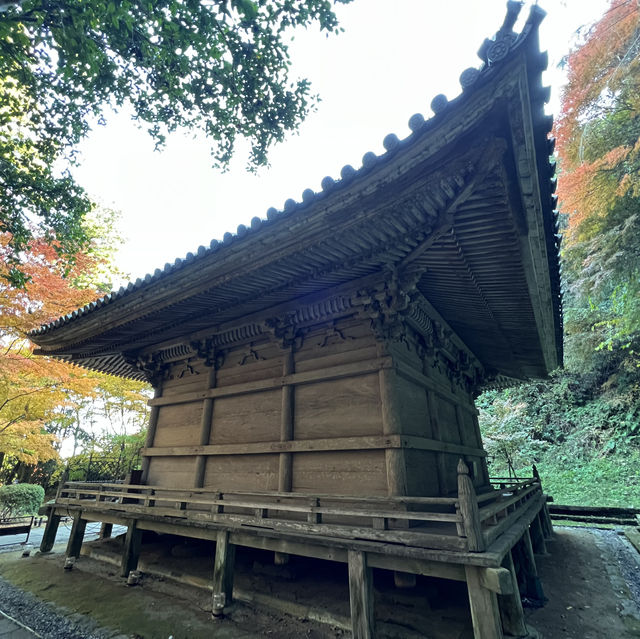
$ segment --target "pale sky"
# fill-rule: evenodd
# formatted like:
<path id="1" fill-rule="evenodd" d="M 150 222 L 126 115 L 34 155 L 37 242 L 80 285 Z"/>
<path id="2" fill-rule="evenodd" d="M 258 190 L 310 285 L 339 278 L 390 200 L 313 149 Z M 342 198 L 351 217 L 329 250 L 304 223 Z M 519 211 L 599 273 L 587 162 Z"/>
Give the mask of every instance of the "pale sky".
<path id="1" fill-rule="evenodd" d="M 296 76 L 308 77 L 322 101 L 296 133 L 270 151 L 271 166 L 254 175 L 245 171 L 247 148 L 240 146 L 230 169 L 225 175 L 212 168 L 206 139 L 185 134 L 172 135 L 163 152 L 155 152 L 152 140 L 123 114 L 107 116 L 107 125 L 97 127 L 82 146 L 82 164 L 73 173 L 96 201 L 122 211 L 125 243 L 117 258 L 120 268 L 135 279 L 195 250 L 228 231 L 235 233 L 238 223 L 248 224 L 253 216 L 264 217 L 271 206 L 281 209 L 288 198 L 299 200 L 305 187 L 320 191 L 320 182 L 326 174 L 338 179 L 342 165 L 361 166 L 361 158 L 368 150 L 381 154 L 383 137 L 392 132 L 404 139 L 410 132 L 407 123 L 411 115 L 418 112 L 429 118 L 431 98 L 443 92 L 450 100 L 460 93 L 459 76 L 464 69 L 481 64 L 476 54 L 485 37 L 491 37 L 500 26 L 505 14 L 506 0 L 353 0 L 352 4 L 335 8 L 345 33 L 327 37 L 314 31 L 298 32 L 290 50 Z M 562 74 L 555 68 L 575 40 L 575 29 L 596 20 L 608 7 L 608 0 L 542 0 L 538 2 L 548 14 L 541 27 L 541 49 L 549 51 L 549 69 L 543 78 L 552 88 L 551 113 L 557 113 Z M 528 14 L 529 2 L 525 4 L 516 31 Z"/>

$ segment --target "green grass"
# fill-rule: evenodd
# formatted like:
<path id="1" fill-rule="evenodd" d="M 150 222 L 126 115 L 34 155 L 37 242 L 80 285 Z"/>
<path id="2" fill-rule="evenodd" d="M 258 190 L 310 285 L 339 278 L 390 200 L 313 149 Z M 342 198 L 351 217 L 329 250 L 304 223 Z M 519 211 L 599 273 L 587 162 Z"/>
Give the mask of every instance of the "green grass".
<path id="1" fill-rule="evenodd" d="M 578 460 L 567 459 L 562 453 L 561 447 L 557 446 L 547 451 L 542 459 L 537 462 L 537 466 L 545 493 L 553 496 L 555 503 L 570 505 L 632 507 L 640 509 L 640 451 L 619 452 Z M 523 468 L 520 472 L 522 476 L 530 476 L 532 471 Z M 498 475 L 499 468 L 491 468 L 491 475 Z"/>

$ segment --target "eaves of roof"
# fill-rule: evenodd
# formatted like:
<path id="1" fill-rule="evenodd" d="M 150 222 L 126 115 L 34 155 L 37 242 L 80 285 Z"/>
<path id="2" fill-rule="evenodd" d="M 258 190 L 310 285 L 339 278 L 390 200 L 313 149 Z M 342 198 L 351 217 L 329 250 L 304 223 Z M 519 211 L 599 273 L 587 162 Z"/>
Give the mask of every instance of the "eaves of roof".
<path id="1" fill-rule="evenodd" d="M 480 69 L 468 68 L 460 76 L 462 94 L 450 101 L 443 95 L 438 95 L 430 102 L 434 116 L 427 120 L 419 113 L 410 118 L 409 125 L 412 133 L 402 141 L 394 134 L 387 135 L 383 142 L 385 152 L 379 156 L 372 152 L 365 153 L 359 170 L 347 165 L 341 170 L 339 180 L 328 176 L 321 181 L 322 190 L 318 193 L 306 188 L 300 201 L 288 199 L 281 210 L 269 208 L 264 219 L 255 216 L 248 225 L 240 224 L 235 234 L 225 232 L 222 241 L 213 240 L 208 248 L 201 245 L 197 251 L 133 282 L 83 307 L 33 331 L 29 336 L 37 343 L 51 343 L 51 339 L 63 334 L 93 317 L 104 317 L 109 308 L 141 295 L 153 296 L 156 289 L 165 289 L 188 272 L 196 272 L 204 263 L 208 264 L 242 248 L 249 239 L 265 236 L 282 220 L 304 214 L 327 198 L 362 183 L 375 171 L 385 166 L 400 154 L 408 152 L 426 135 L 435 129 L 479 88 L 486 84 L 498 70 L 531 44 L 527 62 L 538 79 L 546 64 L 546 55 L 539 52 L 537 41 L 538 26 L 545 15 L 543 10 L 534 5 L 520 34 L 515 34 L 512 29 L 521 6 L 520 2 L 509 2 L 505 21 L 493 40 L 485 40 L 478 54 L 483 62 Z M 554 220 L 548 215 L 546 234 L 553 296 L 557 302 L 554 306 L 556 341 L 559 362 L 562 358 L 562 328 L 557 228 L 553 227 Z M 551 199 L 550 208 L 556 207 L 552 194 L 556 185 L 553 179 L 554 167 L 549 165 L 548 156 L 552 150 L 552 143 L 537 154 L 539 175 L 548 177 L 544 195 Z M 548 145 L 547 135 L 551 127 L 551 117 L 536 113 L 535 126 L 539 143 Z"/>

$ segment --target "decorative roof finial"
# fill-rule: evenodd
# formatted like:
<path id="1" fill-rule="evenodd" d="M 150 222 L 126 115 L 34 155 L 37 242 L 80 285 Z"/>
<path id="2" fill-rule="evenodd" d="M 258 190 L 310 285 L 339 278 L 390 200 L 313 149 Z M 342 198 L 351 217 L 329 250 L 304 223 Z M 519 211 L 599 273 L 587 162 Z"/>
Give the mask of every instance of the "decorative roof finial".
<path id="1" fill-rule="evenodd" d="M 513 30 L 516 21 L 523 6 L 523 2 L 514 0 L 507 1 L 507 12 L 502 25 L 492 40 L 486 39 L 478 52 L 479 57 L 489 66 L 505 58 L 513 44 L 515 43 L 517 36 Z"/>

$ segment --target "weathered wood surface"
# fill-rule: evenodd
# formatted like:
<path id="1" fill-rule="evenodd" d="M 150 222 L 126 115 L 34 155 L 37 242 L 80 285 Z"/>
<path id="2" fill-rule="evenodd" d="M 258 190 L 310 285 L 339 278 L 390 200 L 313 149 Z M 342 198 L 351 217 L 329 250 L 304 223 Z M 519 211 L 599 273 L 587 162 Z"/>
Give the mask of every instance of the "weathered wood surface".
<path id="1" fill-rule="evenodd" d="M 61 490 L 57 505 L 67 508 L 82 508 L 85 513 L 102 511 L 117 516 L 182 521 L 185 527 L 211 526 L 234 530 L 244 526 L 278 536 L 297 535 L 310 539 L 320 537 L 342 543 L 351 539 L 361 539 L 377 544 L 401 544 L 408 548 L 443 551 L 447 553 L 465 553 L 471 549 L 459 498 L 370 497 L 366 498 L 330 495 L 309 495 L 300 493 L 239 491 L 228 493 L 204 489 L 174 490 L 150 486 L 107 484 L 98 487 L 89 483 L 68 483 Z M 527 527 L 544 500 L 540 491 L 537 497 L 511 506 L 515 509 L 508 517 L 510 528 L 506 526 L 504 531 L 509 532 L 525 517 Z M 504 492 L 496 490 L 491 494 L 496 499 L 508 497 L 515 488 L 505 488 Z M 488 536 L 492 526 L 482 533 Z M 414 522 L 409 527 L 401 522 Z"/>
<path id="2" fill-rule="evenodd" d="M 212 610 L 214 616 L 222 616 L 224 608 L 232 603 L 233 595 L 234 572 L 235 556 L 235 545 L 229 541 L 229 532 L 224 530 L 217 533 L 213 577 Z"/>
<path id="3" fill-rule="evenodd" d="M 458 464 L 458 502 L 463 521 L 463 527 L 467 539 L 469 551 L 483 551 L 485 548 L 485 541 L 482 533 L 481 522 L 478 511 L 478 504 L 473 484 L 469 476 L 468 468 L 461 458 Z"/>
<path id="4" fill-rule="evenodd" d="M 474 635 L 474 639 L 503 639 L 503 633 L 497 597 L 496 593 L 486 588 L 483 584 L 483 570 L 475 566 L 465 566 L 466 577 Z"/>
<path id="5" fill-rule="evenodd" d="M 507 592 L 499 593 L 498 600 L 502 622 L 503 629 L 506 635 L 517 637 L 526 637 L 529 635 L 525 621 L 524 614 L 515 567 L 512 557 L 511 552 L 505 555 L 503 565 L 507 580 L 511 587 L 511 591 Z"/>
<path id="6" fill-rule="evenodd" d="M 81 517 L 81 512 L 77 511 L 73 515 L 73 522 L 67 545 L 66 556 L 72 558 L 79 558 L 84 537 L 87 520 Z"/>
<path id="7" fill-rule="evenodd" d="M 129 522 L 125 537 L 123 553 L 121 559 L 121 577 L 127 577 L 132 570 L 136 570 L 138 563 L 140 553 L 142 537 L 142 530 L 138 527 L 136 519 Z"/>
<path id="8" fill-rule="evenodd" d="M 370 566 L 367 565 L 367 558 L 365 553 L 356 551 L 348 551 L 348 567 L 350 602 L 352 633 L 354 639 L 372 639 L 375 632 L 374 606 L 373 595 L 373 580 Z"/>

